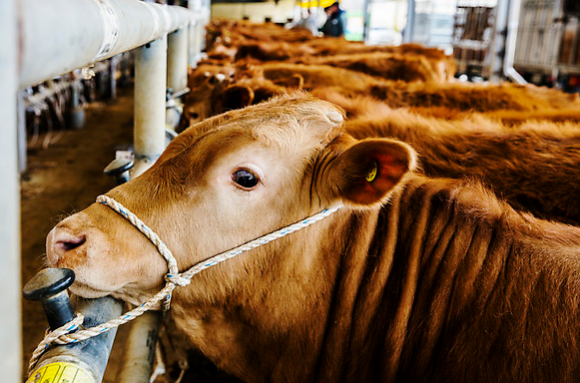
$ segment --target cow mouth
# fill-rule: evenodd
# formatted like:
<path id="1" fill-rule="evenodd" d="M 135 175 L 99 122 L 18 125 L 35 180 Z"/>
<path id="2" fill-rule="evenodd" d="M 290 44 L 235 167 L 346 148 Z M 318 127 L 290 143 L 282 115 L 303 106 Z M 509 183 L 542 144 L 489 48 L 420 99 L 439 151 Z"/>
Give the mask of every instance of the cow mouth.
<path id="1" fill-rule="evenodd" d="M 103 297 L 109 295 L 113 294 L 113 291 L 100 289 L 80 281 L 77 279 L 70 288 L 71 293 L 81 297 L 91 299 Z"/>

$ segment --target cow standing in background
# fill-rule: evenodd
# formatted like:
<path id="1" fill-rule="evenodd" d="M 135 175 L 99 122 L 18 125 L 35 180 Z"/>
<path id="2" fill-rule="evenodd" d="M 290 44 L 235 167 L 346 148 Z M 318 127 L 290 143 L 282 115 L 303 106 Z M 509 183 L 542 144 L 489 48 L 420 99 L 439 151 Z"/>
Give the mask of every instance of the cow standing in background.
<path id="1" fill-rule="evenodd" d="M 148 172 L 108 192 L 157 232 L 174 254 L 182 271 L 204 259 L 337 204 L 345 205 L 335 214 L 303 230 L 197 274 L 190 285 L 174 291 L 171 313 L 178 327 L 192 343 L 221 368 L 250 382 L 576 382 L 580 373 L 580 228 L 541 220 L 516 212 L 477 183 L 416 175 L 417 157 L 410 145 L 384 138 L 357 140 L 344 131 L 342 110 L 326 102 L 302 95 L 288 96 L 209 119 L 180 134 Z M 49 265 L 73 268 L 77 277 L 71 291 L 85 297 L 112 295 L 138 305 L 163 286 L 166 264 L 149 241 L 118 214 L 97 203 L 57 224 L 46 240 Z"/>

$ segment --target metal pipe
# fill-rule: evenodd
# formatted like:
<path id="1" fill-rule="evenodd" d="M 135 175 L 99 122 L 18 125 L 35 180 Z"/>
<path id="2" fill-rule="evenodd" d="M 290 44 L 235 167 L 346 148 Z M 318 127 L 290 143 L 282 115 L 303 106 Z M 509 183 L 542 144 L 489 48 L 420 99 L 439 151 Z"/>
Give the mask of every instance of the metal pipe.
<path id="1" fill-rule="evenodd" d="M 85 121 L 85 114 L 84 109 L 80 102 L 80 94 L 82 86 L 80 80 L 74 80 L 71 85 L 71 94 L 70 107 L 66 114 L 67 120 L 67 126 L 73 129 L 80 129 L 84 127 Z"/>
<path id="2" fill-rule="evenodd" d="M 159 327 L 162 321 L 163 314 L 158 311 L 150 311 L 145 313 L 133 321 L 126 344 L 123 361 L 115 382 L 122 383 L 139 383 L 148 382 L 152 372 L 154 360 Z"/>
<path id="3" fill-rule="evenodd" d="M 24 99 L 24 93 L 22 92 L 18 92 L 17 99 L 17 129 L 18 151 L 18 163 L 19 173 L 24 172 L 27 168 L 27 139 L 26 116 L 26 109 Z"/>
<path id="4" fill-rule="evenodd" d="M 527 82 L 517 71 L 514 67 L 515 49 L 516 47 L 517 33 L 520 11 L 520 0 L 509 0 L 509 8 L 507 28 L 506 32 L 505 55 L 503 69 L 505 76 L 511 79 L 515 82 L 522 85 L 527 84 Z"/>
<path id="5" fill-rule="evenodd" d="M 162 5 L 134 0 L 53 0 L 49 2 L 44 0 L 20 0 L 19 5 L 19 16 L 13 19 L 19 20 L 21 50 L 19 54 L 20 63 L 18 81 L 19 88 L 24 88 L 84 66 L 90 63 L 103 60 L 147 43 L 190 23 L 195 14 L 184 7 Z"/>
<path id="6" fill-rule="evenodd" d="M 198 50 L 197 45 L 198 47 L 197 41 L 198 37 L 197 28 L 197 21 L 195 20 L 191 22 L 188 28 L 189 41 L 188 42 L 189 47 L 188 50 L 188 66 L 194 68 L 197 66 L 198 58 Z"/>
<path id="7" fill-rule="evenodd" d="M 120 56 L 113 56 L 109 61 L 108 74 L 109 72 L 109 87 L 110 91 L 109 98 L 111 100 L 115 100 L 116 98 L 116 81 L 117 63 L 120 58 Z"/>
<path id="8" fill-rule="evenodd" d="M 371 0 L 364 0 L 363 9 L 363 36 L 362 40 L 364 43 L 368 43 L 368 40 L 370 32 L 370 25 L 371 21 L 370 8 Z"/>
<path id="9" fill-rule="evenodd" d="M 172 89 L 173 94 L 183 91 L 187 87 L 188 67 L 188 27 L 182 27 L 168 35 L 167 42 L 168 47 L 167 56 L 167 88 Z"/>
<path id="10" fill-rule="evenodd" d="M 0 292 L 0 305 L 3 309 L 3 314 L 0 320 L 2 328 L 0 333 L 0 371 L 2 371 L 2 381 L 8 383 L 21 382 L 21 357 L 22 353 L 21 326 L 21 314 L 20 277 L 21 273 L 20 264 L 21 242 L 20 225 L 20 193 L 18 168 L 17 113 L 16 97 L 17 93 L 17 0 L 12 0 L 0 1 L 0 34 L 2 38 L 2 47 L 0 51 L 0 117 L 2 124 L 7 128 L 2 130 L 4 136 L 0 143 L 0 152 L 2 156 L 0 163 L 0 179 L 2 183 L 0 190 L 0 197 L 3 201 L 0 205 Z"/>
<path id="11" fill-rule="evenodd" d="M 35 369 L 30 375 L 26 383 L 34 383 L 48 381 L 53 382 L 80 381 L 90 383 L 98 383 L 102 381 L 117 330 L 115 328 L 96 336 L 73 344 L 54 346 L 46 351 L 36 364 Z M 83 327 L 90 328 L 119 316 L 122 312 L 123 303 L 109 296 L 96 299 L 79 299 L 76 309 L 84 315 Z"/>
<path id="12" fill-rule="evenodd" d="M 134 142 L 135 166 L 131 172 L 133 178 L 141 174 L 153 164 L 165 149 L 165 120 L 167 53 L 167 35 L 160 38 L 137 49 L 135 57 L 135 73 Z"/>
<path id="13" fill-rule="evenodd" d="M 413 38 L 414 31 L 415 11 L 415 0 L 408 0 L 407 5 L 407 23 L 403 35 L 403 42 L 408 43 L 412 42 Z"/>
<path id="14" fill-rule="evenodd" d="M 502 81 L 503 69 L 506 51 L 506 45 L 508 22 L 509 6 L 510 0 L 498 0 L 495 10 L 493 32 L 489 46 L 489 57 L 485 58 L 489 61 L 489 78 L 492 83 L 499 83 Z"/>

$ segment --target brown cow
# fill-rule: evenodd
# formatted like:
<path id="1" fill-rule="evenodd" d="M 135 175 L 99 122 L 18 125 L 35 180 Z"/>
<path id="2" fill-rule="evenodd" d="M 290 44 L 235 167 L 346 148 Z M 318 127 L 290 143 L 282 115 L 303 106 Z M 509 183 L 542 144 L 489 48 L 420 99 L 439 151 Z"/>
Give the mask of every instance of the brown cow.
<path id="1" fill-rule="evenodd" d="M 499 122 L 506 126 L 518 126 L 530 121 L 542 121 L 561 122 L 580 123 L 580 105 L 574 98 L 567 94 L 552 93 L 556 98 L 560 97 L 563 104 L 560 108 L 547 107 L 535 110 L 498 109 L 479 113 L 473 110 L 467 109 L 463 110 L 454 108 L 453 105 L 447 106 L 424 106 L 399 108 L 422 116 L 451 121 L 462 121 L 475 116 Z M 372 116 L 380 118 L 382 113 L 390 114 L 394 109 L 383 101 L 371 96 L 362 95 L 350 96 L 346 95 L 337 87 L 321 87 L 310 90 L 314 96 L 338 105 L 346 111 L 349 118 Z"/>
<path id="2" fill-rule="evenodd" d="M 432 179 L 412 173 L 417 157 L 408 145 L 389 139 L 356 140 L 341 129 L 341 111 L 331 104 L 302 96 L 288 96 L 210 119 L 177 136 L 151 170 L 107 194 L 126 206 L 157 232 L 173 252 L 182 271 L 208 257 L 337 204 L 345 204 L 336 214 L 303 230 L 215 266 L 195 276 L 190 285 L 174 291 L 171 314 L 193 345 L 226 371 L 250 382 L 576 382 L 580 371 L 580 228 L 540 220 L 518 213 L 476 183 L 446 179 Z M 71 290 L 86 297 L 112 294 L 138 305 L 162 286 L 166 265 L 153 246 L 121 216 L 99 203 L 57 224 L 46 240 L 49 265 L 74 268 L 77 278 Z"/>
<path id="3" fill-rule="evenodd" d="M 286 94 L 290 91 L 287 83 L 282 86 L 271 81 L 261 78 L 245 78 L 237 80 L 231 79 L 220 73 L 212 76 L 206 77 L 204 82 L 190 91 L 187 95 L 184 102 L 184 110 L 178 132 L 185 130 L 186 128 L 207 118 L 231 110 L 238 109 L 265 101 L 277 95 L 282 95 Z M 301 78 L 296 78 L 294 88 L 301 89 Z"/>
<path id="4" fill-rule="evenodd" d="M 346 122 L 345 127 L 350 134 L 359 139 L 371 137 L 386 137 L 395 138 L 410 144 L 419 153 L 425 174 L 432 177 L 450 177 L 454 178 L 473 177 L 479 179 L 518 210 L 530 212 L 539 217 L 580 225 L 580 203 L 577 198 L 580 194 L 580 178 L 580 126 L 568 123 L 531 122 L 522 124 L 515 129 L 481 116 L 474 116 L 463 120 L 447 121 L 419 116 L 404 110 L 394 110 L 387 112 L 383 110 L 380 117 L 360 118 Z"/>
<path id="5" fill-rule="evenodd" d="M 463 116 L 473 112 L 498 113 L 498 118 L 502 118 L 502 111 L 519 112 L 520 122 L 526 113 L 539 118 L 559 115 L 555 111 L 561 110 L 564 114 L 559 118 L 553 116 L 552 120 L 576 120 L 580 104 L 577 95 L 567 94 L 556 90 L 530 85 L 523 86 L 509 83 L 502 84 L 442 83 L 389 81 L 351 70 L 323 65 L 313 65 L 278 63 L 268 63 L 261 65 L 248 65 L 239 67 L 233 79 L 228 79 L 228 85 L 232 85 L 241 78 L 267 79 L 281 86 L 288 85 L 292 88 L 300 87 L 313 92 L 317 97 L 325 99 L 337 98 L 337 94 L 343 97 L 349 97 L 355 101 L 373 95 L 372 99 L 379 100 L 391 108 L 409 107 L 421 113 L 431 114 L 430 109 L 434 107 L 447 111 L 448 115 Z M 219 94 L 211 86 L 211 92 L 200 88 L 193 97 L 199 105 L 193 108 L 204 110 L 203 115 L 209 117 L 227 110 L 216 109 L 210 102 L 210 98 L 219 99 Z M 283 94 L 288 92 L 279 88 L 277 92 L 271 92 L 272 95 Z M 507 113 L 503 118 L 507 118 L 517 116 Z M 358 113 L 364 113 L 359 107 Z"/>
<path id="6" fill-rule="evenodd" d="M 565 93 L 551 89 L 529 85 L 523 86 L 506 83 L 498 85 L 485 85 L 466 83 L 441 84 L 437 86 L 419 83 L 409 84 L 391 82 L 380 84 L 384 100 L 361 93 L 356 95 L 356 88 L 343 89 L 339 86 L 313 88 L 311 92 L 317 97 L 337 104 L 346 109 L 351 117 L 370 114 L 379 115 L 375 110 L 405 107 L 418 114 L 449 120 L 463 120 L 479 112 L 490 118 L 511 125 L 519 125 L 531 119 L 559 122 L 580 122 L 580 102 L 577 95 Z"/>
<path id="7" fill-rule="evenodd" d="M 400 80 L 405 82 L 418 81 L 432 81 L 437 82 L 449 80 L 445 66 L 445 62 L 439 60 L 435 61 L 420 55 L 416 56 L 379 52 L 359 54 L 328 56 L 313 58 L 303 63 L 310 64 L 327 65 L 335 67 L 345 68 L 389 80 Z"/>

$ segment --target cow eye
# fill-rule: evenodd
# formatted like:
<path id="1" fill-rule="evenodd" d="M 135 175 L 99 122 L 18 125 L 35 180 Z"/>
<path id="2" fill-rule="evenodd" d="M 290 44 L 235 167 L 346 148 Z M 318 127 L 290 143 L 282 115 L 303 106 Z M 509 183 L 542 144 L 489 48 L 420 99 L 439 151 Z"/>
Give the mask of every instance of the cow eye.
<path id="1" fill-rule="evenodd" d="M 237 184 L 246 189 L 252 189 L 258 184 L 259 180 L 254 174 L 249 171 L 244 169 L 240 169 L 232 174 L 232 180 Z"/>

